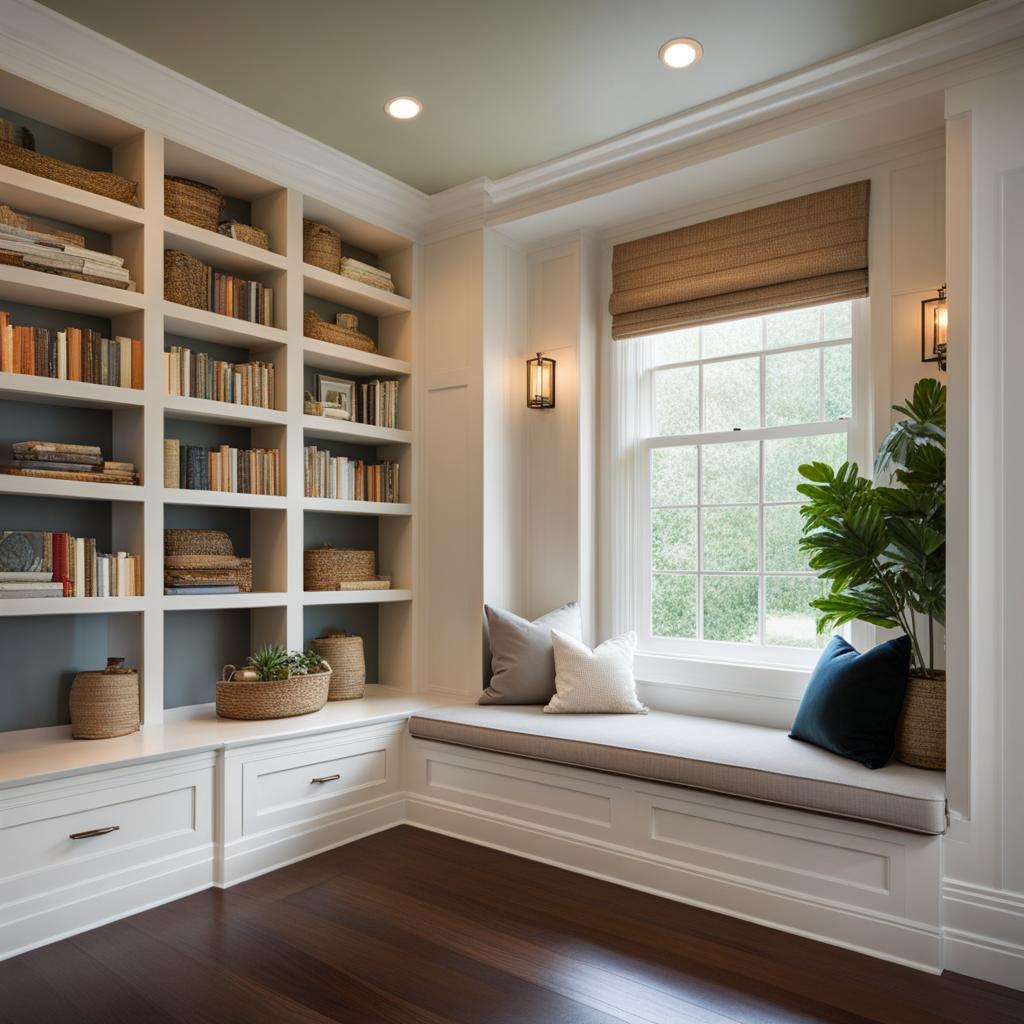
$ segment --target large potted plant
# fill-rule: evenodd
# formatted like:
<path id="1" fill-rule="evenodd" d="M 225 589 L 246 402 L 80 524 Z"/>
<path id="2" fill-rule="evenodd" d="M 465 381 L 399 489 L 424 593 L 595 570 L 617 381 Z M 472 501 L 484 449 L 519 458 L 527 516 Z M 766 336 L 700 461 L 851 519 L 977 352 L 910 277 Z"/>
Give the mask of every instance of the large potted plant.
<path id="1" fill-rule="evenodd" d="M 880 446 L 875 468 L 876 483 L 860 476 L 856 463 L 844 463 L 838 470 L 820 462 L 799 467 L 804 480 L 797 488 L 809 501 L 800 510 L 805 524 L 801 547 L 809 553 L 809 565 L 829 587 L 826 594 L 810 603 L 818 611 L 817 627 L 820 634 L 854 620 L 904 631 L 912 641 L 911 671 L 897 738 L 896 758 L 921 768 L 945 768 L 945 673 L 935 669 L 935 625 L 944 624 L 945 610 L 946 387 L 933 379 L 923 379 L 916 384 L 911 401 L 893 408 L 905 417 L 894 426 Z"/>

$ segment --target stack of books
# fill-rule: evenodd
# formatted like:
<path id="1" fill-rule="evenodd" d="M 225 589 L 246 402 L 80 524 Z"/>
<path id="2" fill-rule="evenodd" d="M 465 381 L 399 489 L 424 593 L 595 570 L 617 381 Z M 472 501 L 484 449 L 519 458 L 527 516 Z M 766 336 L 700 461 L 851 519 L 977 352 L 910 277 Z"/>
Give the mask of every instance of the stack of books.
<path id="1" fill-rule="evenodd" d="M 309 497 L 395 503 L 400 502 L 399 477 L 399 465 L 395 462 L 387 461 L 371 464 L 341 456 L 333 456 L 330 451 L 320 450 L 315 446 L 307 446 L 304 450 L 304 496 Z"/>
<path id="2" fill-rule="evenodd" d="M 72 381 L 143 389 L 143 344 L 141 340 L 124 337 L 105 339 L 97 330 L 69 327 L 62 331 L 10 324 L 10 314 L 0 310 L 0 372 L 11 372 Z"/>
<path id="3" fill-rule="evenodd" d="M 50 532 L 13 530 L 0 532 L 0 598 L 7 599 L 46 597 L 129 597 L 142 595 L 141 561 L 126 552 L 106 554 L 99 552 L 94 538 L 76 537 L 64 532 Z"/>
<path id="4" fill-rule="evenodd" d="M 280 455 L 277 449 L 237 449 L 224 444 L 215 449 L 179 443 L 178 439 L 164 439 L 164 487 L 276 496 L 281 494 Z"/>
<path id="5" fill-rule="evenodd" d="M 7 264 L 130 290 L 136 289 L 122 257 L 86 248 L 84 237 L 52 232 L 48 229 L 37 230 L 8 223 L 6 217 L 0 220 L 0 261 Z"/>
<path id="6" fill-rule="evenodd" d="M 397 427 L 399 382 L 395 380 L 384 380 L 374 379 L 361 382 L 355 390 L 355 420 L 361 423 L 389 428 Z"/>
<path id="7" fill-rule="evenodd" d="M 12 444 L 13 455 L 16 462 L 12 465 L 0 465 L 0 474 L 104 483 L 125 484 L 135 485 L 139 481 L 133 463 L 105 460 L 99 446 L 81 445 L 40 441 L 22 441 Z"/>
<path id="8" fill-rule="evenodd" d="M 342 257 L 340 264 L 340 271 L 341 275 L 371 286 L 379 288 L 393 293 L 395 289 L 390 272 L 386 271 L 350 257 Z"/>
<path id="9" fill-rule="evenodd" d="M 258 282 L 239 278 L 216 271 L 207 267 L 207 282 L 209 301 L 209 311 L 265 326 L 274 326 L 273 289 L 265 286 Z"/>
<path id="10" fill-rule="evenodd" d="M 193 352 L 190 348 L 174 346 L 164 354 L 165 390 L 170 395 L 206 399 L 271 409 L 275 407 L 274 379 L 275 371 L 273 364 L 256 361 L 245 363 L 234 363 L 215 359 L 203 352 Z"/>

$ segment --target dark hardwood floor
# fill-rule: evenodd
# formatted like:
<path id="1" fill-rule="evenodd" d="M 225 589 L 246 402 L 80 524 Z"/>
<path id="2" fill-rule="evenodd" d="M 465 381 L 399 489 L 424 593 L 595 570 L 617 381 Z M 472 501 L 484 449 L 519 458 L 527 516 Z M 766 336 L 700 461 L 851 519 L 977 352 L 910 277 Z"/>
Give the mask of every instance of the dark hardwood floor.
<path id="1" fill-rule="evenodd" d="M 610 1024 L 618 1021 L 679 1024 L 793 1024 L 878 1021 L 887 1024 L 1007 1024 L 1024 1021 L 1024 995 L 948 973 L 940 978 L 408 827 L 391 830 L 223 891 L 213 889 L 0 963 L 0 1019 L 6 1024 L 193 1024 L 290 1024 L 337 1021 L 359 1024 Z"/>

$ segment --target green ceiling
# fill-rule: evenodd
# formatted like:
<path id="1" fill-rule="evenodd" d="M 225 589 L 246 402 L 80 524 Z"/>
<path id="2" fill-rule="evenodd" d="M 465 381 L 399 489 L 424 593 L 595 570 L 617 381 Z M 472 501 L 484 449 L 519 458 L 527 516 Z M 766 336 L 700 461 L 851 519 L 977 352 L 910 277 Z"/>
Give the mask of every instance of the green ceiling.
<path id="1" fill-rule="evenodd" d="M 43 0 L 50 7 L 187 76 L 430 193 L 482 176 L 500 177 L 784 73 L 832 57 L 972 5 L 976 0 L 541 0 L 391 0 L 387 2 L 336 0 L 136 0 Z M 694 36 L 705 46 L 704 61 L 687 71 L 669 71 L 656 61 L 659 44 L 676 35 Z M 414 94 L 426 107 L 415 122 L 395 123 L 382 112 L 384 101 L 397 94 Z"/>

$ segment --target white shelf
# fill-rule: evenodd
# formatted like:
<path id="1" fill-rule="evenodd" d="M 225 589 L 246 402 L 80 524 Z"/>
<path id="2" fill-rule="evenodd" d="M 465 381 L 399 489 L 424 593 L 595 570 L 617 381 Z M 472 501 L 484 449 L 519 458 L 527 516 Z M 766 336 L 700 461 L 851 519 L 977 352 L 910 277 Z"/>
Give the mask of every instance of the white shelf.
<path id="1" fill-rule="evenodd" d="M 321 416 L 303 415 L 303 429 L 306 439 L 319 439 L 347 441 L 352 443 L 375 446 L 412 443 L 412 431 L 379 427 Z"/>
<path id="2" fill-rule="evenodd" d="M 81 614 L 136 613 L 145 611 L 146 599 L 142 597 L 101 598 L 59 598 L 16 598 L 0 600 L 0 617 Z"/>
<path id="3" fill-rule="evenodd" d="M 304 510 L 314 512 L 353 515 L 378 516 L 412 516 L 412 505 L 408 503 L 398 503 L 344 500 L 321 498 L 314 498 L 304 497 L 303 502 Z"/>
<path id="4" fill-rule="evenodd" d="M 80 500 L 139 502 L 144 501 L 145 493 L 144 488 L 136 485 L 118 484 L 105 484 L 80 481 L 22 476 L 0 475 L 0 493 L 14 494 L 41 497 L 55 497 Z"/>
<path id="5" fill-rule="evenodd" d="M 194 595 L 162 595 L 163 607 L 165 611 L 238 609 L 286 606 L 288 602 L 288 594 L 283 592 L 255 592 L 251 593 Z"/>
<path id="6" fill-rule="evenodd" d="M 284 330 L 252 323 L 220 314 L 194 308 L 163 300 L 165 333 L 193 339 L 256 350 L 287 344 L 288 334 Z"/>
<path id="7" fill-rule="evenodd" d="M 25 268 L 0 264 L 0 300 L 78 312 L 107 318 L 140 311 L 145 307 L 144 296 L 139 293 Z"/>
<path id="8" fill-rule="evenodd" d="M 42 377 L 32 375 L 3 372 L 0 376 L 0 398 L 16 401 L 36 402 L 48 404 L 106 408 L 138 408 L 144 404 L 144 392 L 140 390 Z"/>
<path id="9" fill-rule="evenodd" d="M 193 490 L 181 488 L 165 488 L 163 490 L 164 504 L 232 508 L 267 509 L 287 509 L 287 501 L 286 497 L 200 490 Z"/>
<path id="10" fill-rule="evenodd" d="M 391 589 L 389 590 L 329 591 L 304 591 L 303 596 L 303 601 L 306 606 L 327 605 L 362 604 L 375 604 L 406 602 L 412 600 L 412 591 L 407 589 Z"/>
<path id="11" fill-rule="evenodd" d="M 304 363 L 321 370 L 363 376 L 409 376 L 413 370 L 411 364 L 406 361 L 308 338 L 303 338 Z"/>
<path id="12" fill-rule="evenodd" d="M 169 419 L 231 424 L 251 427 L 266 426 L 286 426 L 288 418 L 286 412 L 206 399 L 164 395 L 164 414 Z"/>
<path id="13" fill-rule="evenodd" d="M 21 213 L 26 213 L 109 234 L 141 226 L 145 218 L 144 210 L 58 182 L 53 181 L 4 165 L 0 165 L 0 197 L 4 203 Z"/>
<path id="14" fill-rule="evenodd" d="M 272 271 L 281 271 L 286 269 L 288 262 L 286 258 L 274 252 L 165 216 L 164 221 L 164 232 L 165 248 L 185 251 L 218 270 L 240 275 L 260 275 Z"/>
<path id="15" fill-rule="evenodd" d="M 309 264 L 303 263 L 303 292 L 367 314 L 382 317 L 404 314 L 411 311 L 412 305 L 408 298 L 360 282 Z"/>

